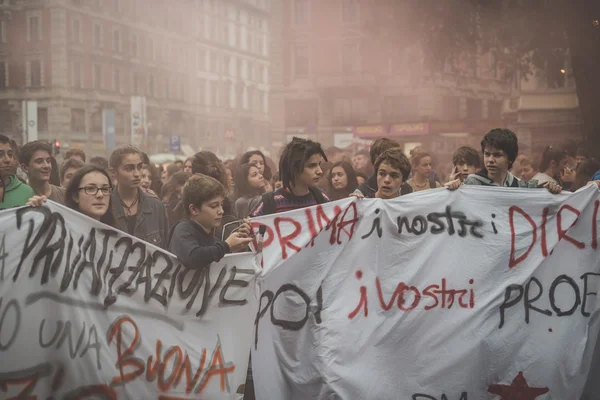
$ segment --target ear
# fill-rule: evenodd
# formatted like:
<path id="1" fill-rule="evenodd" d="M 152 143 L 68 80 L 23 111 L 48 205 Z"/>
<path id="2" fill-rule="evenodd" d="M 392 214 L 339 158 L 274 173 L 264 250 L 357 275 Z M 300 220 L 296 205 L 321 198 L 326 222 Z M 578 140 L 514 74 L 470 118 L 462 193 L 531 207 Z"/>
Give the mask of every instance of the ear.
<path id="1" fill-rule="evenodd" d="M 76 193 L 75 194 L 74 193 L 72 197 L 74 202 L 74 203 L 78 204 L 79 202 L 79 195 L 80 194 Z"/>
<path id="2" fill-rule="evenodd" d="M 190 214 L 190 215 L 194 216 L 198 215 L 199 211 L 193 204 L 190 204 L 188 207 Z"/>
<path id="3" fill-rule="evenodd" d="M 22 163 L 19 165 L 21 166 L 21 170 L 27 174 L 28 174 L 28 168 L 26 164 Z"/>

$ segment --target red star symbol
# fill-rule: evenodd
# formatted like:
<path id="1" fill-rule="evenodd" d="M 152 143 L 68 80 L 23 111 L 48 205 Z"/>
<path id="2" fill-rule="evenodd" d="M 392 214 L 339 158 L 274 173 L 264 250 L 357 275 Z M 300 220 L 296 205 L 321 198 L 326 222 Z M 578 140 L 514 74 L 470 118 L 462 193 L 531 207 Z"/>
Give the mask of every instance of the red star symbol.
<path id="1" fill-rule="evenodd" d="M 534 387 L 529 387 L 527 382 L 522 372 L 519 372 L 513 381 L 511 385 L 495 384 L 489 385 L 488 392 L 494 394 L 501 396 L 501 400 L 534 400 L 540 395 L 550 392 L 547 387 L 540 388 Z"/>

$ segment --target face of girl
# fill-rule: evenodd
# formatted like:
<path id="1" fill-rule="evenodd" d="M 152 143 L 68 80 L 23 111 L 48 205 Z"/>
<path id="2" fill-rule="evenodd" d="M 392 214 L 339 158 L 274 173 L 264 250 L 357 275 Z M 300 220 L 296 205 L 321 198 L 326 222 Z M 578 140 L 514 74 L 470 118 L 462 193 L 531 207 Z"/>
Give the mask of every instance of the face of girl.
<path id="1" fill-rule="evenodd" d="M 263 173 L 264 175 L 265 165 L 263 158 L 259 155 L 255 154 L 250 157 L 248 164 L 255 165 L 256 165 L 259 170 L 262 176 Z"/>
<path id="2" fill-rule="evenodd" d="M 151 174 L 149 169 L 144 167 L 141 171 L 141 180 L 140 184 L 142 188 L 147 189 L 149 189 L 151 185 Z"/>
<path id="3" fill-rule="evenodd" d="M 191 173 L 192 171 L 192 164 L 191 160 L 186 160 L 184 164 L 184 166 L 183 171 L 187 173 Z"/>
<path id="4" fill-rule="evenodd" d="M 225 168 L 225 171 L 227 175 L 228 181 L 229 186 L 232 187 L 234 185 L 234 181 L 232 172 L 229 168 Z"/>
<path id="5" fill-rule="evenodd" d="M 97 220 L 99 220 L 107 212 L 110 205 L 110 184 L 108 179 L 104 174 L 94 171 L 85 175 L 81 181 L 78 192 L 74 199 L 79 206 L 81 212 L 86 215 Z"/>
<path id="6" fill-rule="evenodd" d="M 339 166 L 337 166 L 332 169 L 331 178 L 333 187 L 338 190 L 345 188 L 348 184 L 348 177 L 343 167 Z"/>
<path id="7" fill-rule="evenodd" d="M 258 168 L 253 166 L 254 167 L 250 167 L 248 174 L 248 183 L 250 187 L 256 189 L 260 189 L 264 188 L 265 184 L 265 182 L 264 178 L 260 172 Z"/>
<path id="8" fill-rule="evenodd" d="M 416 166 L 415 173 L 417 173 L 422 177 L 428 177 L 430 174 L 432 170 L 432 158 L 428 156 L 427 156 L 420 159 L 419 162 L 418 166 Z"/>

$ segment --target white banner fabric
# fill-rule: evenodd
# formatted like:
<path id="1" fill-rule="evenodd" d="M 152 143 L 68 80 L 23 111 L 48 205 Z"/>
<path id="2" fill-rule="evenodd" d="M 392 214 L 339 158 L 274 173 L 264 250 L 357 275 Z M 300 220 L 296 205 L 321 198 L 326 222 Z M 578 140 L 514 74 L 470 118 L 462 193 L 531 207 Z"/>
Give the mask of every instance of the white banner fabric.
<path id="1" fill-rule="evenodd" d="M 219 263 L 186 269 L 171 254 L 54 203 L 48 202 L 48 207 L 24 208 L 0 212 L 0 399 L 50 398 L 66 400 L 85 399 L 241 399 L 246 378 L 255 309 L 254 280 L 259 268 L 252 253 L 227 256 Z"/>
<path id="2" fill-rule="evenodd" d="M 441 188 L 386 201 L 379 199 L 351 199 L 253 220 L 267 225 L 263 250 L 263 272 L 257 279 L 260 295 L 255 326 L 257 334 L 251 350 L 256 395 L 260 399 L 410 399 L 414 400 L 521 399 L 578 399 L 583 390 L 599 329 L 600 258 L 598 249 L 599 191 L 591 185 L 573 194 L 551 195 L 547 190 L 465 187 L 453 192 Z"/>

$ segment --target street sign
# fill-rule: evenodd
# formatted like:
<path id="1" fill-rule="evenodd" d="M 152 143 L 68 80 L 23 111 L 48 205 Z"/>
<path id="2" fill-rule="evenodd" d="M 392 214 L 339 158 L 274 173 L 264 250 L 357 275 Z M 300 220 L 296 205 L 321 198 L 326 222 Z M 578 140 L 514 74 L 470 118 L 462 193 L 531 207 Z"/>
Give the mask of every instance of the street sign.
<path id="1" fill-rule="evenodd" d="M 181 150 L 181 143 L 180 136 L 175 135 L 171 135 L 170 138 L 170 151 L 179 153 Z"/>

